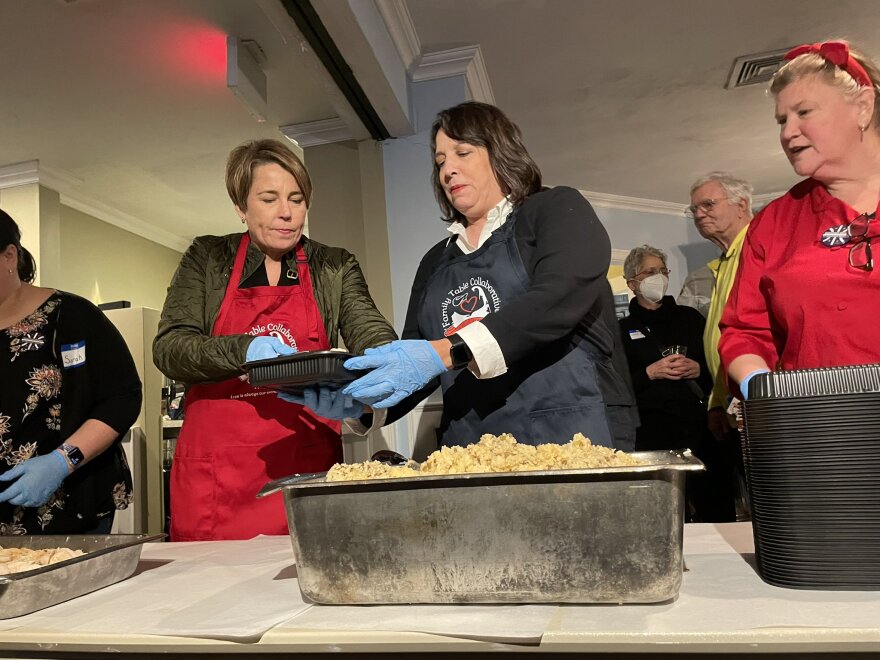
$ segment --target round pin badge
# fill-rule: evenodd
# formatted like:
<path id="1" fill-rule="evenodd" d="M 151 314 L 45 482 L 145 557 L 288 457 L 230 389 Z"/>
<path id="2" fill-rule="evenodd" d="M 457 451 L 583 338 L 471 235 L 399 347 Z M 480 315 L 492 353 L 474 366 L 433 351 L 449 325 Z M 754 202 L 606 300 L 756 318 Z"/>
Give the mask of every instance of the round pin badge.
<path id="1" fill-rule="evenodd" d="M 849 225 L 839 225 L 828 229 L 822 234 L 821 243 L 827 247 L 832 247 L 841 246 L 847 244 L 851 238 L 849 229 Z"/>

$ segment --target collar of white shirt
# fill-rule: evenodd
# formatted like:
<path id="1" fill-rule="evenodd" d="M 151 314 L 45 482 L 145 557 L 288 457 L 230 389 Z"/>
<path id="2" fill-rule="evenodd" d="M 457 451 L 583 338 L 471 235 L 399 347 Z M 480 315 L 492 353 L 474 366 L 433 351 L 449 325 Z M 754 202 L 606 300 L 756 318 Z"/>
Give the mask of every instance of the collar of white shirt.
<path id="1" fill-rule="evenodd" d="M 480 248 L 494 231 L 503 225 L 513 210 L 513 205 L 509 197 L 505 197 L 494 207 L 489 212 L 487 216 L 487 221 L 482 229 L 477 245 L 473 246 L 467 241 L 466 229 L 465 225 L 459 221 L 452 222 L 447 228 L 450 233 L 455 236 L 457 244 L 465 254 L 469 254 Z"/>

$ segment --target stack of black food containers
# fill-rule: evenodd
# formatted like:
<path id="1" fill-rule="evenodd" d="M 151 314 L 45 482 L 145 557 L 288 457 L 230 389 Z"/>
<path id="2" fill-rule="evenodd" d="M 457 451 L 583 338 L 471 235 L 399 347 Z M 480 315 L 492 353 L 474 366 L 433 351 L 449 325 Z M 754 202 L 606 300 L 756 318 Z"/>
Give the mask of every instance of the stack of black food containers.
<path id="1" fill-rule="evenodd" d="M 767 582 L 781 587 L 834 590 L 880 590 L 880 364 L 860 366 L 784 371 L 755 376 L 750 382 L 749 399 L 744 406 L 745 434 L 743 441 L 744 459 L 749 485 L 757 560 L 761 577 Z"/>

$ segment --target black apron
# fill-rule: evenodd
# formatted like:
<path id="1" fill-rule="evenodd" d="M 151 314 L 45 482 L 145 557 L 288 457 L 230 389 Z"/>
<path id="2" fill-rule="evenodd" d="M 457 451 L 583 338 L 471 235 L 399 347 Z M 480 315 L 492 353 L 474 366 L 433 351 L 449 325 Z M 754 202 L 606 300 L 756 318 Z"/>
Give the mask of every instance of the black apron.
<path id="1" fill-rule="evenodd" d="M 524 359 L 508 367 L 506 374 L 488 379 L 478 379 L 467 369 L 451 370 L 442 375 L 443 415 L 439 431 L 441 445 L 464 446 L 477 442 L 482 433 L 511 433 L 523 444 L 568 443 L 576 432 L 584 433 L 594 444 L 615 447 L 599 383 L 598 369 L 612 369 L 610 357 L 603 354 L 580 334 L 573 333 L 535 351 Z M 516 245 L 514 232 L 516 217 L 515 211 L 508 221 L 493 233 L 481 247 L 471 254 L 455 256 L 441 263 L 428 280 L 419 307 L 419 329 L 423 337 L 433 339 L 451 335 L 467 325 L 499 311 L 507 302 L 526 292 L 531 282 Z M 447 251 L 458 249 L 451 240 Z M 629 451 L 633 447 L 616 447 Z"/>

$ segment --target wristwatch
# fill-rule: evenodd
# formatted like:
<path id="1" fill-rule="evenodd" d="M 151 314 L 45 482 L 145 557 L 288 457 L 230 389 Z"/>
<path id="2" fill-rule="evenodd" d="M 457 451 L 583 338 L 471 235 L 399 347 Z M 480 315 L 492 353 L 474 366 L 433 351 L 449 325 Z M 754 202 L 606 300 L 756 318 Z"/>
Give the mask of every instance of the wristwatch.
<path id="1" fill-rule="evenodd" d="M 59 448 L 65 456 L 67 460 L 73 468 L 75 470 L 78 466 L 84 460 L 84 456 L 80 448 L 64 442 Z"/>
<path id="2" fill-rule="evenodd" d="M 473 360 L 473 355 L 470 349 L 464 340 L 457 334 L 453 334 L 448 337 L 451 343 L 450 354 L 453 369 L 460 369 L 465 367 Z"/>

